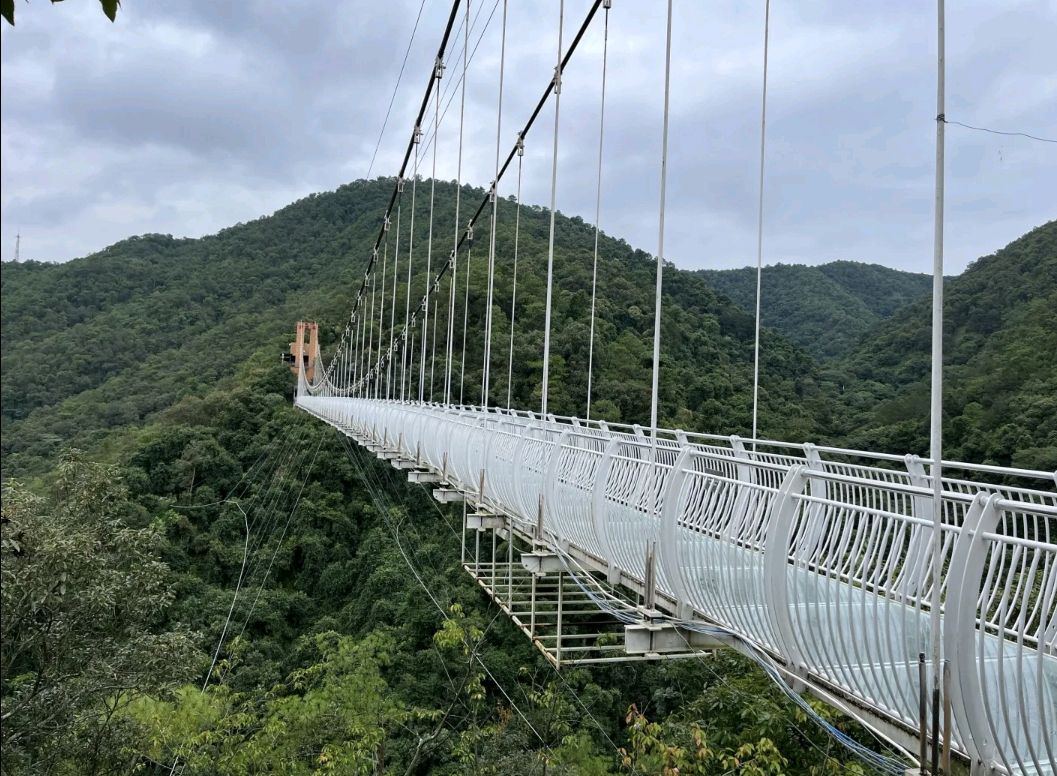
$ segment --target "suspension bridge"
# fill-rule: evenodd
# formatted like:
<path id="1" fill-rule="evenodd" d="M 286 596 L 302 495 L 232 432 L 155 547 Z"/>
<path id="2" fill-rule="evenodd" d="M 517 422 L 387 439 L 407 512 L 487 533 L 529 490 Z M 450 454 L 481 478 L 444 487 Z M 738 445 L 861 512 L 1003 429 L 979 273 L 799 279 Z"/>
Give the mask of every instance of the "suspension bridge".
<path id="1" fill-rule="evenodd" d="M 495 175 L 482 200 L 466 205 L 457 186 L 454 236 L 434 232 L 433 205 L 444 72 L 461 66 L 459 119 L 458 182 L 462 183 L 466 79 L 470 61 L 471 3 L 455 0 L 352 311 L 330 358 L 323 359 L 317 324 L 300 322 L 287 359 L 298 378 L 296 406 L 353 439 L 447 503 L 463 504 L 461 565 L 556 667 L 604 662 L 695 658 L 715 649 L 735 649 L 758 662 L 795 701 L 807 690 L 860 722 L 905 758 L 871 757 L 880 770 L 951 772 L 951 757 L 964 761 L 973 773 L 1054 774 L 1057 760 L 1057 473 L 942 460 L 942 268 L 944 77 L 942 1 L 938 15 L 936 228 L 930 457 L 924 458 L 767 439 L 757 433 L 759 370 L 759 290 L 757 294 L 752 436 L 744 438 L 661 428 L 658 419 L 671 48 L 672 3 L 667 6 L 651 413 L 641 426 L 590 419 L 594 349 L 610 0 L 594 0 L 570 41 L 564 38 L 564 2 L 557 7 L 555 72 L 504 156 L 502 139 L 508 0 L 495 0 L 502 7 L 496 107 Z M 554 415 L 548 407 L 562 75 L 582 40 L 600 34 L 602 53 L 597 190 L 585 418 Z M 550 220 L 539 408 L 511 407 L 513 347 L 506 364 L 494 363 L 493 342 L 516 334 L 517 231 L 512 256 L 496 255 L 499 184 L 516 169 L 516 230 L 520 224 L 522 161 L 526 139 L 548 105 L 553 107 Z M 467 330 L 471 278 L 467 254 L 487 226 L 487 270 L 481 331 Z M 462 403 L 469 351 L 483 354 L 479 405 Z M 430 203 L 427 245 L 415 247 L 414 200 L 428 183 Z M 768 7 L 764 20 L 764 87 L 761 113 L 759 270 L 761 261 Z M 513 263 L 513 299 L 495 299 L 495 262 Z M 493 331 L 493 306 L 509 304 L 510 332 Z M 492 369 L 506 366 L 507 401 L 493 396 Z M 423 146 L 432 146 L 431 175 L 422 178 Z"/>

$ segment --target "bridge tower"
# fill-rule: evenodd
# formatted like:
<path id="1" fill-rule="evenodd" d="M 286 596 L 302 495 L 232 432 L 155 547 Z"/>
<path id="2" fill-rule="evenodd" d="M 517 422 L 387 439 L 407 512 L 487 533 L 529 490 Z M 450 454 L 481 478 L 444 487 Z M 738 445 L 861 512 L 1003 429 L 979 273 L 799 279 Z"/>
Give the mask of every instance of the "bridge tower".
<path id="1" fill-rule="evenodd" d="M 295 341 L 290 343 L 290 353 L 282 355 L 284 362 L 288 364 L 292 372 L 296 375 L 300 365 L 303 365 L 306 379 L 310 384 L 314 379 L 316 362 L 319 354 L 318 333 L 318 323 L 298 320 L 296 327 Z M 306 346 L 306 332 L 308 336 L 308 341 Z"/>

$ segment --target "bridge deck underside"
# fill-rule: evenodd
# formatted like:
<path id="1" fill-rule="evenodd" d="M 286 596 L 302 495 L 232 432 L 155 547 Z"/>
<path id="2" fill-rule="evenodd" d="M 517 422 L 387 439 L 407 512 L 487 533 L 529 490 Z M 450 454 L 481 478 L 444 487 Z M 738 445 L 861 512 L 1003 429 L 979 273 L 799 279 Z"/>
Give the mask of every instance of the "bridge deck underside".
<path id="1" fill-rule="evenodd" d="M 801 454 L 691 442 L 677 432 L 655 437 L 492 411 L 333 397 L 300 396 L 297 405 L 337 427 L 429 469 L 470 499 L 508 517 L 527 534 L 539 535 L 562 552 L 574 551 L 611 577 L 645 585 L 648 552 L 655 548 L 657 594 L 675 615 L 711 622 L 780 661 L 784 669 L 827 697 L 839 696 L 865 723 L 917 729 L 919 704 L 919 655 L 931 652 L 930 612 L 933 542 L 941 543 L 942 652 L 952 665 L 953 745 L 978 768 L 1018 773 L 1054 773 L 1057 741 L 1057 496 L 1048 483 L 975 482 L 963 477 L 944 481 L 942 531 L 934 531 L 930 479 L 920 471 L 897 470 L 887 461 L 822 460 L 806 445 Z"/>

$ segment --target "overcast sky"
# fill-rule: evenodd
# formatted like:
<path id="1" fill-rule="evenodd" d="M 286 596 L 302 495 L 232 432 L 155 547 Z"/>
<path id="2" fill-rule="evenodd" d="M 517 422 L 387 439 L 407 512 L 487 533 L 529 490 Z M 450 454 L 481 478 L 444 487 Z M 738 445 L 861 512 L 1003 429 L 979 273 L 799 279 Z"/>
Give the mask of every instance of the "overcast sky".
<path id="1" fill-rule="evenodd" d="M 2 26 L 2 254 L 9 261 L 20 230 L 23 258 L 61 261 L 91 253 L 131 234 L 153 232 L 195 237 L 272 212 L 294 200 L 366 176 L 421 0 L 339 2 L 126 0 L 112 25 L 92 2 L 17 1 L 16 27 Z M 764 233 L 764 261 L 816 263 L 848 258 L 924 272 L 931 266 L 935 93 L 935 10 L 932 2 L 849 3 L 844 0 L 774 0 L 772 6 Z M 755 262 L 763 2 L 675 0 L 667 257 L 683 267 L 741 267 Z M 948 3 L 948 119 L 1000 129 L 1057 137 L 1057 1 L 980 0 Z M 603 161 L 602 228 L 656 253 L 665 9 L 661 0 L 614 0 L 610 18 L 608 88 Z M 951 273 L 1057 215 L 1057 145 L 948 127 L 947 269 Z M 557 201 L 559 210 L 594 220 L 602 40 L 601 13 L 568 69 L 562 95 Z M 545 86 L 556 58 L 558 2 L 510 0 L 502 137 L 504 154 Z M 472 0 L 469 47 L 479 46 L 468 68 L 463 179 L 484 186 L 493 178 L 502 0 Z M 427 0 L 372 175 L 395 175 L 450 6 L 449 0 Z M 524 199 L 549 204 L 553 111 L 548 105 L 528 138 L 524 166 Z M 447 68 L 438 152 L 438 176 L 455 178 L 459 119 L 460 29 Z M 586 13 L 588 0 L 567 0 L 565 20 L 566 44 Z M 424 149 L 421 172 L 430 174 L 433 149 Z M 513 176 L 499 190 L 513 193 Z"/>

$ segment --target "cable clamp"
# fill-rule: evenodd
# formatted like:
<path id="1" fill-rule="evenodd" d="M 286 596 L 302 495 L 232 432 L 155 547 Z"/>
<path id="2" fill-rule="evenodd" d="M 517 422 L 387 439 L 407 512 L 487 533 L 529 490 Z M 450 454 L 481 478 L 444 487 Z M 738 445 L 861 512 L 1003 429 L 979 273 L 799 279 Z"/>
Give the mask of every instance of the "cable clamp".
<path id="1" fill-rule="evenodd" d="M 422 129 L 420 124 L 416 124 L 414 129 L 413 136 L 413 143 L 417 145 L 417 144 L 421 143 L 422 137 L 423 136 Z"/>
<path id="2" fill-rule="evenodd" d="M 489 203 L 494 205 L 496 197 L 496 183 L 494 180 L 491 184 L 489 191 Z"/>
<path id="3" fill-rule="evenodd" d="M 561 90 L 561 66 L 555 66 L 554 71 L 554 75 L 553 82 L 555 95 L 560 94 Z"/>
<path id="4" fill-rule="evenodd" d="M 397 193 L 403 193 L 405 180 L 403 177 L 397 177 Z"/>
<path id="5" fill-rule="evenodd" d="M 386 215 L 383 222 L 383 231 L 388 232 L 390 229 L 391 221 L 390 216 Z"/>
<path id="6" fill-rule="evenodd" d="M 524 140 L 522 132 L 518 132 L 517 135 L 516 147 L 516 151 L 518 156 L 524 156 L 525 150 Z"/>
<path id="7" fill-rule="evenodd" d="M 439 55 L 436 60 L 435 67 L 435 78 L 442 79 L 445 68 L 444 59 Z"/>
<path id="8" fill-rule="evenodd" d="M 603 9 L 607 10 L 611 9 L 612 5 L 612 0 L 603 0 L 602 5 Z"/>
<path id="9" fill-rule="evenodd" d="M 468 241 L 472 244 L 474 237 L 473 221 L 469 221 L 466 230 L 466 237 Z"/>

